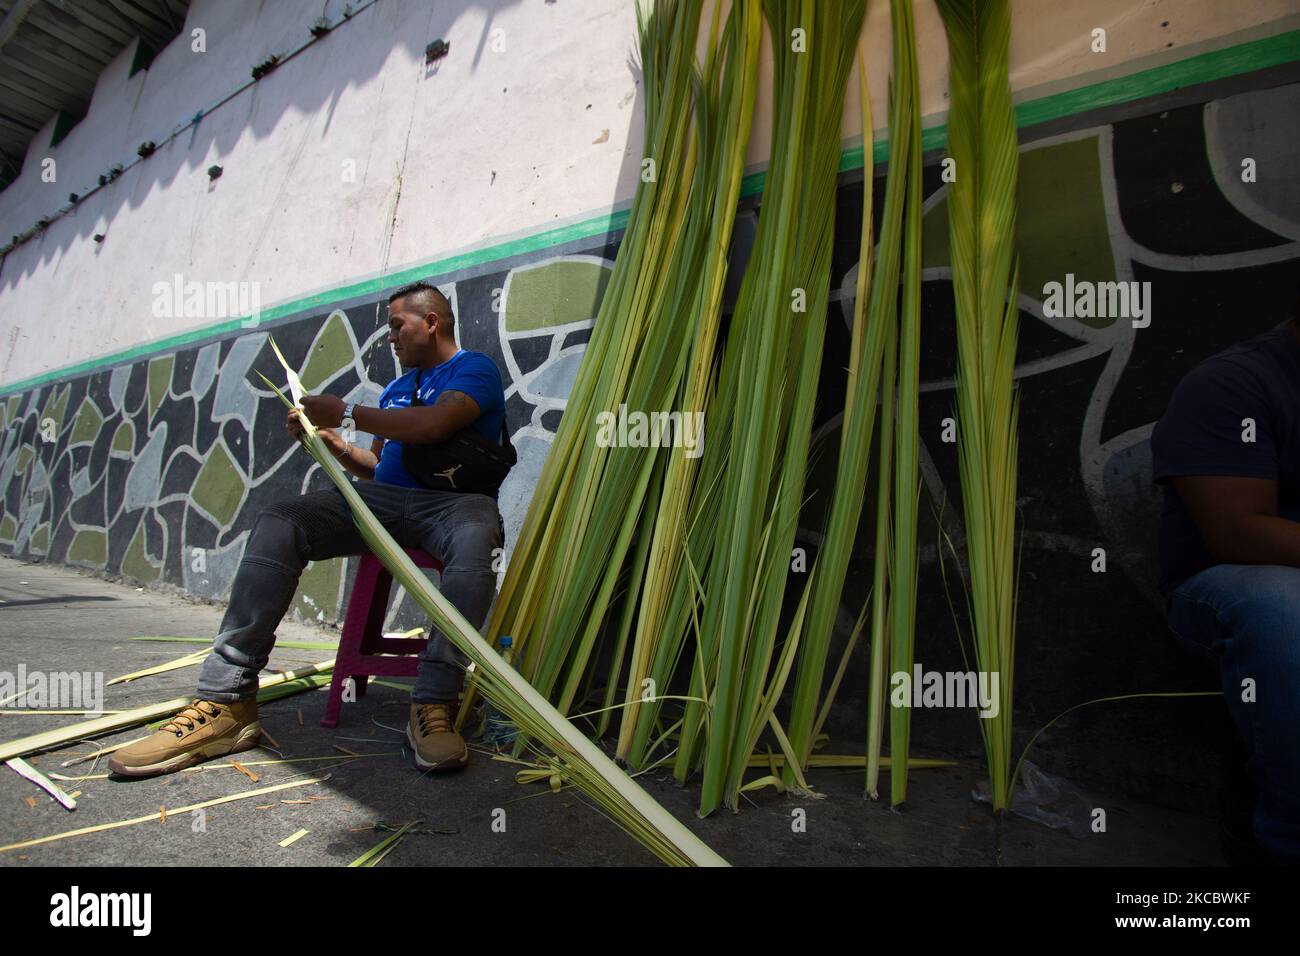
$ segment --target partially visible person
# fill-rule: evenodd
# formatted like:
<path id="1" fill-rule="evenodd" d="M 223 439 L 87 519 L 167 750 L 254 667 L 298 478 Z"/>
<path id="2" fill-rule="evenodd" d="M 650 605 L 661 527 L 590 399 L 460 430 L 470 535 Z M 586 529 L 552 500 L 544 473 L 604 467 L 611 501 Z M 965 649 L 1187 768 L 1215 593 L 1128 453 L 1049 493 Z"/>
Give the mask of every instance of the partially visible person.
<path id="1" fill-rule="evenodd" d="M 1160 528 L 1160 571 L 1170 630 L 1181 643 L 1217 662 L 1227 706 L 1246 747 L 1248 771 L 1259 791 L 1253 819 L 1256 840 L 1277 863 L 1300 864 L 1300 302 L 1295 317 L 1272 330 L 1231 347 L 1199 364 L 1178 385 L 1151 438 L 1155 480 L 1165 488 Z"/>

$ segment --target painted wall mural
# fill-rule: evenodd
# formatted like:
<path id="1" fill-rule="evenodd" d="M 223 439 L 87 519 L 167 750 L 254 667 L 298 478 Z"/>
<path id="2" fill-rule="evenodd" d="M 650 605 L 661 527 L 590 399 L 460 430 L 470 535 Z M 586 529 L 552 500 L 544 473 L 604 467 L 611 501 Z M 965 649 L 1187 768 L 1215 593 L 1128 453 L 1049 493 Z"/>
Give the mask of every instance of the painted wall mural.
<path id="1" fill-rule="evenodd" d="M 279 498 L 329 484 L 283 430 L 283 407 L 252 370 L 280 379 L 266 331 L 261 330 L 18 394 L 2 402 L 0 547 L 7 553 L 99 570 L 145 584 L 164 582 L 204 598 L 226 598 L 252 524 L 260 508 Z M 507 416 L 520 458 L 499 497 L 509 540 L 514 540 L 580 361 L 613 262 L 594 254 L 558 256 L 442 286 L 452 302 L 460 345 L 492 355 L 507 386 Z M 269 329 L 310 391 L 328 391 L 374 405 L 384 385 L 400 372 L 386 343 L 386 296 Z M 301 619 L 332 622 L 340 616 L 344 598 L 345 561 L 314 562 L 306 571 L 292 612 Z M 398 601 L 390 618 L 396 624 L 410 618 Z"/>
<path id="2" fill-rule="evenodd" d="M 1090 615 L 1159 631 L 1154 547 L 1158 502 L 1151 478 L 1148 436 L 1176 383 L 1197 361 L 1290 317 L 1300 262 L 1299 83 L 1182 105 L 1038 140 L 1022 146 L 1020 221 L 1022 327 L 1019 358 L 1025 594 L 1021 630 L 1058 631 Z M 283 407 L 252 372 L 256 368 L 279 380 L 264 328 L 0 399 L 0 551 L 18 557 L 66 563 L 216 599 L 225 598 L 256 513 L 271 501 L 328 483 L 283 430 Z M 507 417 L 521 460 L 500 493 L 508 548 L 515 538 L 577 369 L 617 250 L 617 235 L 446 276 L 429 275 L 453 299 L 461 345 L 493 356 L 507 384 Z M 947 262 L 946 194 L 936 155 L 927 166 L 921 457 L 932 520 L 923 528 L 923 593 L 938 565 L 938 526 L 960 543 L 956 450 L 940 438 L 942 419 L 952 414 L 955 338 Z M 308 387 L 371 403 L 398 371 L 385 340 L 385 295 L 310 314 L 270 329 Z M 834 470 L 855 277 L 863 179 L 850 173 L 840 182 L 832 307 L 845 321 L 831 322 L 818 409 L 814 488 L 825 492 Z M 1128 316 L 1060 316 L 1045 308 L 1047 286 L 1077 282 L 1150 283 L 1139 326 Z M 346 598 L 347 565 L 338 560 L 309 566 L 293 611 L 307 620 L 336 621 Z M 815 549 L 826 493 L 814 493 L 801 520 L 800 541 Z M 867 573 L 850 578 L 842 614 L 851 622 L 865 596 Z M 1104 585 L 1085 572 L 1092 547 L 1106 547 L 1111 568 Z M 1049 691 L 1050 675 L 1043 674 L 1039 708 L 1076 702 L 1083 692 Z M 951 627 L 946 604 L 921 608 L 922 627 Z M 390 626 L 415 626 L 421 617 L 399 600 L 390 615 Z M 751 198 L 738 220 L 738 250 L 760 211 Z M 1053 636 L 1029 635 L 1023 646 L 1052 648 Z M 1033 581 L 1056 581 L 1039 600 L 1029 594 Z M 868 569 L 870 534 L 864 534 L 859 566 Z M 1034 706 L 1034 675 L 1026 670 L 1025 697 Z M 875 178 L 877 216 L 882 208 L 884 178 Z M 1254 160 L 1255 180 L 1243 181 L 1244 159 Z"/>

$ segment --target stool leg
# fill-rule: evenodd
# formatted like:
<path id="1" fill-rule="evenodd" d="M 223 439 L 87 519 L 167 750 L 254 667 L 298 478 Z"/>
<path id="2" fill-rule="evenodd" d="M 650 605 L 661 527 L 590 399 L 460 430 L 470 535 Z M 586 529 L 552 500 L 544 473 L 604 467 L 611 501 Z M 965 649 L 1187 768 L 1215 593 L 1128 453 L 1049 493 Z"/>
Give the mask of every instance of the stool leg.
<path id="1" fill-rule="evenodd" d="M 351 666 L 355 666 L 355 656 L 364 649 L 367 642 L 366 631 L 372 624 L 377 589 L 382 591 L 381 603 L 386 604 L 391 578 L 378 560 L 368 553 L 361 555 L 346 613 L 325 713 L 321 721 L 321 727 L 332 728 L 337 726 L 344 688 Z M 364 692 L 364 678 L 358 681 L 354 676 L 353 681 L 360 685 L 359 692 Z"/>
<path id="2" fill-rule="evenodd" d="M 340 670 L 335 669 L 332 679 L 326 706 L 324 714 L 320 722 L 320 726 L 326 728 L 333 728 L 337 726 L 341 704 L 345 677 Z"/>
<path id="3" fill-rule="evenodd" d="M 388 605 L 391 594 L 392 579 L 386 568 L 380 565 L 374 582 L 372 594 L 364 621 L 360 649 L 361 654 L 371 654 L 379 651 L 383 630 L 383 623 L 387 615 Z"/>

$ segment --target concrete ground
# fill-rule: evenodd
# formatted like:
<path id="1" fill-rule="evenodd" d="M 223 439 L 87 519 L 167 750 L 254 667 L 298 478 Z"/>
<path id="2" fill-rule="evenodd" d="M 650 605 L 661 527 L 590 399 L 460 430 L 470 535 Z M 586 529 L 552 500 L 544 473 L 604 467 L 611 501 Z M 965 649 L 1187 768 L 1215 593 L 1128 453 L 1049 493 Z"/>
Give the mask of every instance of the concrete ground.
<path id="1" fill-rule="evenodd" d="M 259 778 L 257 783 L 222 761 L 200 771 L 130 782 L 106 779 L 105 761 L 62 767 L 61 763 L 95 748 L 87 741 L 27 759 L 44 772 L 90 776 L 62 786 L 81 792 L 71 813 L 9 769 L 0 769 L 0 847 L 85 827 L 153 814 L 285 782 L 328 776 L 324 781 L 207 809 L 204 827 L 189 813 L 27 848 L 0 850 L 0 865 L 345 865 L 403 824 L 421 821 L 381 865 L 646 865 L 655 859 L 571 789 L 554 794 L 543 784 L 518 784 L 514 766 L 477 751 L 464 772 L 434 777 L 415 772 L 402 748 L 407 694 L 394 687 L 375 685 L 357 703 L 346 705 L 337 729 L 319 727 L 327 692 L 307 692 L 262 706 L 261 720 L 287 758 L 327 758 L 286 765 L 256 766 L 279 755 L 264 747 L 239 756 Z M 820 798 L 757 791 L 743 811 L 696 819 L 697 786 L 678 787 L 666 771 L 641 777 L 646 789 L 727 860 L 738 865 L 1219 865 L 1218 821 L 1097 792 L 1087 798 L 1107 811 L 1106 830 L 1080 839 L 1014 815 L 1001 823 L 970 796 L 982 773 L 979 762 L 964 758 L 954 768 L 913 772 L 907 808 L 901 814 L 862 798 L 862 770 L 815 770 L 808 779 Z M 213 637 L 221 620 L 222 608 L 109 582 L 76 571 L 0 558 L 0 671 L 102 671 L 109 678 L 175 659 L 200 645 L 131 641 L 136 636 Z M 191 693 L 198 669 L 190 667 L 106 689 L 106 709 L 131 708 Z M 0 740 L 6 741 L 79 721 L 78 717 L 0 714 Z M 329 652 L 277 648 L 270 667 L 288 669 L 330 657 Z M 278 631 L 281 640 L 337 641 L 337 631 L 285 624 Z M 96 740 L 102 747 L 141 736 L 140 727 Z M 284 849 L 278 844 L 301 829 L 309 832 Z M 857 743 L 832 741 L 832 748 L 851 753 Z M 368 755 L 349 760 L 337 747 Z"/>

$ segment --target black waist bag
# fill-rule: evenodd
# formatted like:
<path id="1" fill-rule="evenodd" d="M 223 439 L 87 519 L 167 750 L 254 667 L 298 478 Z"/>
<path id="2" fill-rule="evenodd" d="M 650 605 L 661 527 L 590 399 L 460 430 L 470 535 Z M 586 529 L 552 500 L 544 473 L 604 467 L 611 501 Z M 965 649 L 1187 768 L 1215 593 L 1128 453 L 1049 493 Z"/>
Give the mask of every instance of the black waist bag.
<path id="1" fill-rule="evenodd" d="M 492 441 L 472 426 L 467 426 L 444 441 L 433 444 L 404 444 L 402 454 L 402 463 L 413 479 L 429 490 L 484 494 L 495 498 L 503 481 L 517 461 L 517 453 L 509 437 L 503 412 L 500 444 Z M 418 377 L 411 398 L 411 407 L 423 404 L 418 397 Z"/>
<path id="2" fill-rule="evenodd" d="M 509 438 L 503 421 L 501 444 L 494 443 L 470 425 L 439 444 L 407 444 L 403 447 L 402 462 L 409 474 L 423 487 L 433 490 L 484 494 L 495 498 L 502 483 L 517 460 L 517 453 Z"/>

